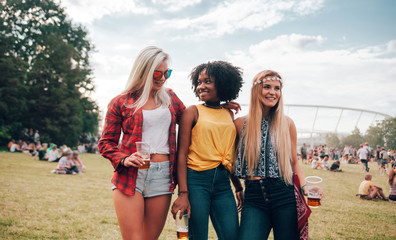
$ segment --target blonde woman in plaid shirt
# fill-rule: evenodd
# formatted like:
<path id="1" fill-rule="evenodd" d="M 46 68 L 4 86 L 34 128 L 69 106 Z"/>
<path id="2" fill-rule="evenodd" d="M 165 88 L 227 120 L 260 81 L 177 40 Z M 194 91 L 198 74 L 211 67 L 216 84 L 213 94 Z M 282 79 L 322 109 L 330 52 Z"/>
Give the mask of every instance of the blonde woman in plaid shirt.
<path id="1" fill-rule="evenodd" d="M 101 154 L 111 162 L 115 170 L 112 178 L 113 188 L 113 199 L 120 228 L 123 239 L 158 239 L 164 226 L 175 186 L 175 182 L 176 136 L 176 125 L 180 119 L 185 107 L 181 101 L 171 89 L 166 89 L 164 85 L 166 81 L 170 76 L 172 70 L 168 68 L 168 54 L 156 47 L 147 47 L 140 52 L 135 61 L 125 91 L 113 99 L 109 104 L 102 136 L 98 145 Z M 151 149 L 151 161 L 149 170 L 138 169 L 143 163 L 141 155 L 136 152 L 136 142 L 143 141 L 149 142 Z M 123 135 L 120 145 L 118 145 L 122 131 Z"/>

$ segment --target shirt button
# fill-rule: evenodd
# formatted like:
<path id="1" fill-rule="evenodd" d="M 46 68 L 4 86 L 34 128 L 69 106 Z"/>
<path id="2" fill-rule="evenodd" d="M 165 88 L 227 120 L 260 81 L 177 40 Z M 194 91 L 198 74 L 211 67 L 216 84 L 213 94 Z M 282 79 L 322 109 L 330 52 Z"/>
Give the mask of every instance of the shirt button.
<path id="1" fill-rule="evenodd" d="M 260 187 L 263 189 L 261 190 L 265 190 L 265 186 Z"/>
<path id="2" fill-rule="evenodd" d="M 267 199 L 266 197 L 265 202 L 268 203 L 269 201 L 268 197 Z"/>

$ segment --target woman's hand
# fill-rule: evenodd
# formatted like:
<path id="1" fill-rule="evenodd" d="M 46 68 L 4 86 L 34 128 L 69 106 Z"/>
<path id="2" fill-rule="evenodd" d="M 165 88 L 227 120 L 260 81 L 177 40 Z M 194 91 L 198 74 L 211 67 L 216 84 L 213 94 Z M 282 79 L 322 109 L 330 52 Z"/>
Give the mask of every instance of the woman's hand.
<path id="1" fill-rule="evenodd" d="M 244 197 L 244 193 L 242 189 L 241 191 L 235 192 L 236 197 L 237 201 L 237 207 L 239 213 L 242 209 L 243 201 Z"/>
<path id="2" fill-rule="evenodd" d="M 190 206 L 188 198 L 188 194 L 184 193 L 183 193 L 176 199 L 172 206 L 171 211 L 172 214 L 174 219 L 176 219 L 176 216 L 179 211 L 180 211 L 179 218 L 181 219 L 184 212 L 187 210 L 188 216 L 189 219 L 190 217 Z"/>
<path id="3" fill-rule="evenodd" d="M 241 107 L 239 103 L 232 101 L 230 102 L 221 104 L 221 106 L 227 109 L 231 110 L 235 110 L 235 114 L 239 114 L 238 113 L 241 109 Z"/>
<path id="4" fill-rule="evenodd" d="M 125 167 L 138 167 L 143 166 L 144 162 L 142 159 L 142 155 L 139 153 L 136 152 L 132 154 L 124 159 L 122 162 Z"/>

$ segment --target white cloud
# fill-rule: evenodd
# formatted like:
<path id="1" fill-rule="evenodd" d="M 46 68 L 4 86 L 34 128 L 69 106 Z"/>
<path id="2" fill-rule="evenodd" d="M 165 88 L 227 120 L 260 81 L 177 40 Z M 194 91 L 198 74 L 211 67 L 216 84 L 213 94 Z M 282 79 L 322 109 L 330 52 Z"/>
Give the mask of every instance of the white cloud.
<path id="1" fill-rule="evenodd" d="M 250 47 L 248 52 L 236 51 L 228 54 L 229 61 L 244 69 L 246 83 L 240 98 L 241 103 L 248 103 L 252 78 L 257 73 L 265 69 L 272 69 L 279 72 L 285 78 L 285 99 L 288 104 L 316 104 L 349 107 L 377 111 L 392 115 L 396 114 L 396 110 L 389 99 L 393 99 L 396 86 L 396 57 L 386 57 L 388 52 L 387 45 L 372 46 L 361 49 L 328 50 L 311 50 L 324 41 L 322 36 L 308 36 L 291 34 L 264 41 Z"/>
<path id="2" fill-rule="evenodd" d="M 152 2 L 155 4 L 160 4 L 158 5 L 164 6 L 165 10 L 169 12 L 176 12 L 181 10 L 187 7 L 190 7 L 198 4 L 202 2 L 202 0 L 182 0 L 184 1 L 176 0 L 153 0 Z"/>
<path id="3" fill-rule="evenodd" d="M 73 20 L 81 23 L 88 24 L 107 15 L 132 13 L 136 14 L 147 15 L 155 13 L 157 11 L 154 9 L 143 5 L 137 0 L 110 0 L 112 1 L 104 0 L 61 0 L 61 6 L 66 8 L 67 13 Z"/>
<path id="4" fill-rule="evenodd" d="M 387 44 L 387 48 L 388 52 L 393 53 L 395 53 L 396 51 L 396 40 L 391 40 L 393 41 L 389 41 Z"/>
<path id="5" fill-rule="evenodd" d="M 325 40 L 325 38 L 319 35 L 317 36 L 309 36 L 297 34 L 292 34 L 288 35 L 281 35 L 274 39 L 265 40 L 256 45 L 251 46 L 249 51 L 253 54 L 263 52 L 274 52 L 274 51 L 278 52 L 280 51 L 289 53 L 294 52 L 298 52 L 303 51 L 310 46 L 314 46 L 322 44 Z"/>
<path id="6" fill-rule="evenodd" d="M 320 9 L 323 5 L 323 0 L 312 0 L 296 1 L 284 0 L 280 1 L 262 0 L 236 0 L 232 1 L 219 3 L 215 8 L 210 9 L 207 13 L 201 16 L 188 18 L 179 18 L 167 20 L 157 20 L 157 24 L 180 30 L 185 29 L 189 30 L 192 34 L 185 36 L 179 36 L 175 38 L 188 38 L 193 39 L 212 38 L 219 37 L 226 34 L 231 34 L 239 30 L 244 29 L 258 31 L 272 26 L 287 19 L 291 19 L 295 15 L 304 15 L 312 13 Z"/>

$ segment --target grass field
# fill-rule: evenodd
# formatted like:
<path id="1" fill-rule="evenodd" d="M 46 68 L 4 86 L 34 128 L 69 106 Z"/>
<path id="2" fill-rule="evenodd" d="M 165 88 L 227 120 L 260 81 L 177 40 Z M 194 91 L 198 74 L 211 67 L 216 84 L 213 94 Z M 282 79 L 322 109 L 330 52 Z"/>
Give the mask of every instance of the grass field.
<path id="1" fill-rule="evenodd" d="M 110 180 L 113 170 L 111 164 L 99 155 L 89 154 L 82 154 L 81 158 L 88 169 L 83 175 L 63 175 L 51 174 L 50 171 L 56 167 L 56 163 L 52 163 L 34 160 L 26 154 L 0 152 L 0 238 L 7 239 L 121 239 L 113 204 Z M 364 177 L 360 165 L 344 165 L 340 166 L 346 172 L 338 173 L 310 169 L 307 164 L 302 166 L 306 175 L 318 175 L 324 179 L 323 186 L 325 194 L 320 208 L 314 209 L 309 221 L 311 239 L 396 239 L 396 204 L 382 201 L 372 201 L 362 200 L 355 196 L 359 185 Z M 374 183 L 383 187 L 386 195 L 390 194 L 386 176 L 380 176 L 376 163 L 370 163 Z M 176 239 L 174 220 L 169 213 L 167 222 L 160 239 Z M 211 227 L 209 239 L 215 239 L 215 233 Z"/>

